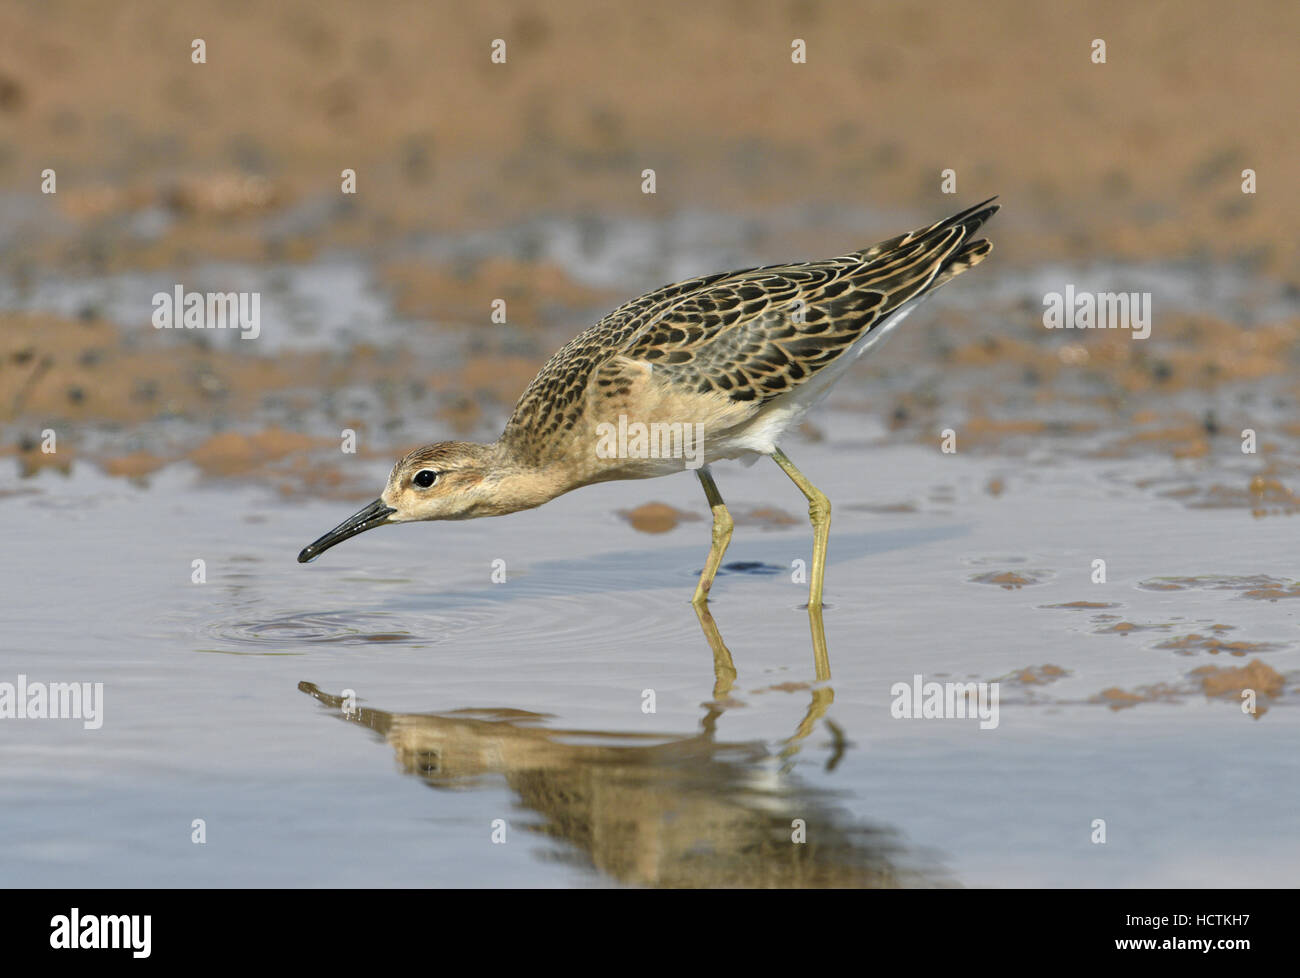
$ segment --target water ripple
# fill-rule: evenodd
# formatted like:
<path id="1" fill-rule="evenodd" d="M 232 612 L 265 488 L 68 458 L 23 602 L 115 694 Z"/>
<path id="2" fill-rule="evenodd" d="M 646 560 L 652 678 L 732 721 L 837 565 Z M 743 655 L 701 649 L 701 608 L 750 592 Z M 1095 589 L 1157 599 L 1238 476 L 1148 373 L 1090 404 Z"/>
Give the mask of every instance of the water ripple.
<path id="1" fill-rule="evenodd" d="M 325 644 L 360 645 L 379 643 L 420 643 L 430 641 L 428 637 L 415 634 L 405 627 L 409 622 L 391 615 L 347 612 L 330 612 L 287 616 L 271 619 L 231 622 L 211 622 L 202 629 L 202 634 L 209 638 L 242 646 L 254 647 L 268 651 L 277 646 L 300 652 L 306 647 Z M 209 649 L 208 651 L 234 651 L 219 649 Z"/>

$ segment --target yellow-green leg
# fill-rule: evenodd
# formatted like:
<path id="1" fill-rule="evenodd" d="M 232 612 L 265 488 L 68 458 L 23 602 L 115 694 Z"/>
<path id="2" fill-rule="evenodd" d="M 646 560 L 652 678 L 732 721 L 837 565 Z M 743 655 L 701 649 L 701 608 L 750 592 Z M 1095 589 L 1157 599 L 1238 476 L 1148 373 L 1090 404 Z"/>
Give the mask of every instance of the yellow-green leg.
<path id="1" fill-rule="evenodd" d="M 715 576 L 731 538 L 734 524 L 727 508 L 707 467 L 703 467 L 695 470 L 711 507 L 713 519 L 711 548 L 692 600 L 697 607 L 706 603 Z"/>
<path id="2" fill-rule="evenodd" d="M 809 610 L 819 610 L 822 605 L 823 581 L 831 514 L 830 500 L 801 473 L 779 448 L 771 454 L 774 460 L 800 489 L 809 501 L 809 515 L 814 534 L 813 564 L 810 579 Z"/>

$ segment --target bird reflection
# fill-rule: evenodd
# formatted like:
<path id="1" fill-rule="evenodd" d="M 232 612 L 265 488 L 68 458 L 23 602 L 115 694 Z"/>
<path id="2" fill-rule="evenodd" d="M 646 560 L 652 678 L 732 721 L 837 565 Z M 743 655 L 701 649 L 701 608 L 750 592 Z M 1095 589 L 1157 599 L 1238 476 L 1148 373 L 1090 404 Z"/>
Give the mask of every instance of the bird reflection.
<path id="1" fill-rule="evenodd" d="M 842 887 L 875 888 L 951 885 L 933 861 L 903 847 L 892 828 L 863 823 L 838 804 L 835 793 L 803 783 L 792 768 L 793 753 L 815 728 L 833 699 L 829 687 L 815 686 L 807 714 L 776 754 L 762 741 L 726 743 L 715 739 L 717 721 L 730 704 L 736 672 L 714 621 L 705 608 L 700 620 L 715 655 L 715 686 L 696 734 L 612 733 L 549 727 L 547 715 L 516 709 L 466 709 L 424 714 L 398 713 L 354 705 L 305 681 L 298 686 L 348 722 L 371 729 L 391 745 L 403 770 L 434 788 L 470 788 L 502 778 L 522 806 L 541 817 L 527 828 L 565 846 L 569 857 L 622 884 L 662 887 Z M 843 755 L 847 743 L 837 727 L 827 724 L 831 734 L 829 768 Z"/>

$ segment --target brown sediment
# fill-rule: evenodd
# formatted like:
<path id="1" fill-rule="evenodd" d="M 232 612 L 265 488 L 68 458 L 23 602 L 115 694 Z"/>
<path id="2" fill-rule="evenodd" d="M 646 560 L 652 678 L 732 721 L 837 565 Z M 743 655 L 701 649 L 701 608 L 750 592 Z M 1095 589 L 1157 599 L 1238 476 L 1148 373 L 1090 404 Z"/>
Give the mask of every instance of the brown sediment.
<path id="1" fill-rule="evenodd" d="M 1281 515 L 1286 516 L 1300 513 L 1300 496 L 1286 486 L 1278 479 L 1256 475 L 1244 486 L 1226 486 L 1218 483 L 1205 487 L 1186 487 L 1180 490 L 1163 492 L 1165 496 L 1183 499 L 1191 509 L 1246 509 L 1256 518 Z"/>
<path id="2" fill-rule="evenodd" d="M 259 432 L 248 434 L 228 432 L 211 437 L 188 454 L 188 459 L 196 464 L 206 475 L 224 477 L 246 474 L 292 454 L 305 452 L 313 448 L 335 443 L 272 427 Z"/>
<path id="3" fill-rule="evenodd" d="M 407 260 L 392 263 L 381 270 L 380 280 L 392 290 L 397 311 L 406 316 L 438 322 L 476 324 L 488 329 L 508 323 L 516 327 L 534 327 L 544 320 L 543 312 L 550 309 L 600 308 L 621 301 L 618 295 L 581 286 L 557 265 L 544 262 L 523 262 L 502 257 L 493 257 L 462 266 L 429 265 Z M 494 321 L 492 302 L 497 299 L 505 300 L 505 323 Z"/>
<path id="4" fill-rule="evenodd" d="M 1143 590 L 1158 591 L 1173 591 L 1182 590 L 1187 586 L 1171 580 L 1157 580 L 1155 581 L 1142 582 L 1137 586 Z"/>
<path id="5" fill-rule="evenodd" d="M 1189 655 L 1201 651 L 1216 655 L 1222 653 L 1226 653 L 1236 657 L 1241 657 L 1254 652 L 1273 651 L 1283 646 L 1277 643 L 1235 641 L 1237 642 L 1224 642 L 1212 636 L 1204 636 L 1197 632 L 1158 643 L 1155 647 L 1159 649 L 1166 649 Z"/>
<path id="6" fill-rule="evenodd" d="M 1095 32 L 1095 15 L 1068 5 L 1038 8 L 1029 18 L 1014 0 L 951 8 L 923 25 L 906 5 L 846 11 L 760 0 L 739 19 L 730 8 L 667 0 L 651 10 L 595 18 L 583 3 L 551 3 L 502 22 L 509 62 L 492 65 L 483 48 L 484 25 L 441 4 L 404 0 L 376 7 L 359 25 L 351 5 L 335 0 L 313 3 L 308 24 L 270 4 L 204 24 L 212 66 L 153 57 L 159 44 L 185 51 L 198 5 L 180 0 L 139 0 L 130 19 L 90 1 L 65 4 L 53 19 L 38 6 L 10 5 L 0 15 L 0 37 L 23 39 L 6 50 L 3 116 L 9 148 L 3 187 L 24 188 L 52 159 L 78 161 L 59 168 L 59 196 L 131 173 L 129 192 L 86 195 L 63 210 L 88 230 L 158 205 L 177 217 L 162 244 L 176 251 L 191 224 L 247 225 L 268 209 L 284 214 L 317 199 L 330 203 L 314 243 L 364 243 L 412 229 L 480 226 L 542 211 L 658 213 L 661 200 L 638 192 L 641 162 L 655 160 L 676 204 L 750 211 L 789 201 L 789 188 L 837 206 L 864 198 L 914 206 L 934 201 L 936 181 L 916 177 L 957 144 L 968 149 L 958 169 L 984 188 L 1016 187 L 1031 219 L 1007 224 L 1003 239 L 1024 253 L 1066 260 L 1107 250 L 1119 259 L 1197 253 L 1295 277 L 1300 271 L 1290 237 L 1300 218 L 1297 195 L 1267 193 L 1267 161 L 1300 157 L 1300 136 L 1286 125 L 1292 39 L 1300 29 L 1294 4 L 1261 5 L 1233 27 L 1233 43 L 1224 45 L 1215 4 L 1205 0 L 1181 5 L 1185 29 L 1171 37 L 1164 22 L 1130 6 L 1108 11 L 1108 29 L 1141 55 L 1097 65 L 1034 40 Z M 970 44 L 994 23 L 1018 57 L 970 62 Z M 243 239 L 265 254 L 308 238 L 292 229 Z M 1080 116 L 1079 91 L 1087 92 L 1088 139 L 1043 138 Z M 807 37 L 811 62 L 796 66 L 776 37 Z M 1260 166 L 1260 196 L 1241 193 L 1242 169 Z M 1143 128 L 1132 121 L 1136 104 L 1168 124 Z M 340 195 L 341 167 L 357 171 L 357 194 Z M 868 122 L 855 95 L 866 89 L 880 112 Z M 102 119 L 123 136 L 106 146 Z M 439 37 L 437 58 L 417 39 Z M 1258 154 L 1262 132 L 1270 133 L 1266 159 Z M 450 99 L 457 111 L 429 114 Z M 1189 66 L 1216 64 L 1212 77 Z"/>
<path id="7" fill-rule="evenodd" d="M 1010 436 L 1031 435 L 1042 435 L 1048 428 L 1044 421 L 1032 419 L 994 419 L 978 416 L 970 418 L 956 429 L 959 446 L 964 444 L 996 441 Z"/>
<path id="8" fill-rule="evenodd" d="M 742 523 L 761 526 L 766 529 L 773 529 L 805 524 L 805 520 L 798 518 L 776 507 L 765 506 L 748 509 L 736 517 L 737 521 Z"/>
<path id="9" fill-rule="evenodd" d="M 143 318 L 138 332 L 128 339 L 126 332 L 101 320 L 74 321 L 40 314 L 0 313 L 0 420 L 38 419 L 57 427 L 58 422 L 140 422 L 166 414 L 201 414 L 217 408 L 237 410 L 258 404 L 266 390 L 311 387 L 320 381 L 322 356 L 284 356 L 273 359 L 239 355 L 206 349 L 195 342 L 169 342 Z"/>
<path id="10" fill-rule="evenodd" d="M 0 421 L 9 421 L 9 436 L 0 446 L 0 455 L 18 455 L 25 476 L 46 467 L 66 468 L 79 452 L 79 430 L 87 425 L 111 429 L 148 422 L 179 420 L 200 428 L 255 423 L 268 403 L 308 411 L 321 402 L 322 390 L 356 385 L 381 392 L 414 389 L 431 393 L 430 413 L 460 435 L 468 432 L 484 418 L 484 402 L 498 407 L 511 404 L 533 375 L 537 362 L 523 357 L 471 357 L 464 370 L 433 373 L 418 358 L 379 352 L 362 344 L 336 355 L 280 350 L 271 358 L 236 345 L 234 350 L 208 348 L 200 337 L 157 330 L 144 321 L 135 329 L 118 327 L 96 318 L 73 320 L 40 314 L 0 313 Z M 209 475 L 259 478 L 267 473 L 267 464 L 288 454 L 337 443 L 326 439 L 306 440 L 273 428 L 251 437 L 224 433 L 187 451 L 188 440 L 127 453 L 111 444 L 94 458 L 110 476 L 141 479 L 168 462 L 189 458 Z M 359 457 L 387 456 L 393 451 L 377 436 L 361 440 Z M 334 432 L 347 427 L 360 432 L 368 427 L 364 418 L 350 416 L 328 424 Z M 57 452 L 48 455 L 40 451 L 45 429 L 55 431 Z"/>
<path id="11" fill-rule="evenodd" d="M 1046 572 L 1038 571 L 1027 571 L 1020 573 L 1007 571 L 1003 572 L 993 572 L 972 576 L 970 582 L 996 585 L 1008 590 L 1017 589 L 1028 586 L 1042 583 L 1049 576 Z"/>
<path id="12" fill-rule="evenodd" d="M 1143 697 L 1138 694 L 1127 692 L 1116 687 L 1111 687 L 1104 690 L 1096 697 L 1096 701 L 1108 703 L 1114 709 L 1118 709 L 1136 704 L 1143 701 Z"/>
<path id="13" fill-rule="evenodd" d="M 1243 593 L 1243 597 L 1259 600 L 1275 601 L 1281 599 L 1300 598 L 1300 582 L 1278 585 L 1251 589 Z"/>
<path id="14" fill-rule="evenodd" d="M 750 691 L 752 695 L 757 695 L 768 692 L 785 692 L 790 693 L 806 691 L 812 689 L 813 685 L 807 682 L 793 681 L 780 682 L 766 687 L 757 688 Z"/>
<path id="15" fill-rule="evenodd" d="M 1070 672 L 1064 668 L 1051 664 L 1047 664 L 1037 667 L 1029 667 L 1014 672 L 1005 677 L 1001 681 L 1015 682 L 1024 685 L 1044 685 L 1069 676 Z"/>
<path id="16" fill-rule="evenodd" d="M 1175 685 L 1161 683 L 1152 685 L 1142 686 L 1133 691 L 1127 691 L 1114 686 L 1105 689 L 1091 699 L 1090 702 L 1103 703 L 1113 710 L 1119 710 L 1135 706 L 1141 703 L 1166 702 L 1178 702 L 1186 692 Z"/>
<path id="17" fill-rule="evenodd" d="M 850 503 L 845 505 L 844 509 L 879 514 L 892 514 L 913 513 L 917 512 L 917 506 L 910 502 L 897 502 L 895 503 L 881 503 L 877 504 L 867 503 Z"/>
<path id="18" fill-rule="evenodd" d="M 0 446 L 0 456 L 11 455 L 17 456 L 21 477 L 28 478 L 47 468 L 66 473 L 71 472 L 71 464 L 77 454 L 75 445 L 71 444 L 66 437 L 61 441 L 55 440 L 55 451 L 47 452 L 42 450 L 40 441 L 32 438 L 11 446 Z"/>
<path id="19" fill-rule="evenodd" d="M 1021 368 L 1032 367 L 1042 372 L 1043 379 L 1050 380 L 1060 365 L 1058 358 L 1046 344 L 996 335 L 983 335 L 955 346 L 948 351 L 945 360 L 950 366 L 983 368 L 1012 366 Z"/>
<path id="20" fill-rule="evenodd" d="M 257 475 L 262 479 L 275 478 L 277 491 L 287 499 L 301 498 L 304 488 L 309 486 L 313 497 L 344 502 L 358 502 L 374 499 L 377 487 L 359 476 L 355 468 L 346 466 L 340 461 L 324 462 L 318 453 L 296 452 L 285 456 L 269 456 L 261 460 Z M 387 453 L 397 458 L 401 452 Z"/>
<path id="21" fill-rule="evenodd" d="M 1040 606 L 1049 609 L 1082 609 L 1086 610 L 1095 609 L 1103 609 L 1119 607 L 1118 603 L 1078 601 Z"/>
<path id="22" fill-rule="evenodd" d="M 674 529 L 681 521 L 696 521 L 702 519 L 699 513 L 679 510 L 665 503 L 651 502 L 631 510 L 618 510 L 618 514 L 628 520 L 634 528 L 641 532 L 660 533 Z M 756 507 L 741 511 L 731 509 L 735 522 L 750 525 L 757 525 L 767 529 L 783 528 L 794 525 L 802 525 L 806 522 L 774 507 Z"/>
<path id="23" fill-rule="evenodd" d="M 1285 685 L 1285 680 L 1281 673 L 1257 658 L 1243 667 L 1235 668 L 1208 665 L 1192 670 L 1191 675 L 1200 678 L 1202 688 L 1207 696 L 1232 696 L 1249 689 L 1262 696 L 1276 698 L 1282 695 Z"/>
<path id="24" fill-rule="evenodd" d="M 505 355 L 472 355 L 456 370 L 441 376 L 439 380 L 444 385 L 474 395 L 487 397 L 499 405 L 514 405 L 545 361 L 545 357 L 533 358 Z"/>
<path id="25" fill-rule="evenodd" d="M 986 330 L 945 348 L 946 385 L 950 388 L 973 387 L 966 404 L 967 420 L 954 426 L 961 447 L 988 452 L 1015 440 L 1088 436 L 1086 453 L 1095 458 L 1123 458 L 1161 453 L 1173 459 L 1208 458 L 1226 448 L 1229 438 L 1238 449 L 1237 430 L 1261 426 L 1257 416 L 1218 420 L 1211 411 L 1203 414 L 1165 408 L 1155 401 L 1183 391 L 1215 391 L 1227 385 L 1258 385 L 1270 379 L 1272 391 L 1292 372 L 1293 351 L 1300 346 L 1300 319 L 1266 323 L 1236 323 L 1203 314 L 1172 311 L 1163 315 L 1149 342 L 1134 342 L 1124 330 L 1082 330 L 1063 346 L 1055 330 L 1033 329 L 1028 340 L 988 334 Z M 917 438 L 930 442 L 938 405 L 912 395 L 895 396 L 890 424 L 895 429 L 915 420 Z M 1297 511 L 1297 498 L 1283 486 L 1267 483 L 1256 487 L 1254 500 L 1244 495 L 1229 502 L 1272 514 Z M 1257 455 L 1274 459 L 1279 452 L 1295 452 L 1294 431 L 1286 425 L 1272 420 L 1258 432 Z M 1035 407 L 1050 410 L 1054 420 L 1026 416 L 1026 393 Z M 1200 502 L 1196 488 L 1180 487 L 1190 506 Z M 1060 406 L 1073 406 L 1081 416 L 1062 420 Z M 989 374 L 1008 382 L 988 384 Z M 1109 392 L 1101 395 L 1089 393 L 1100 386 Z"/>
<path id="26" fill-rule="evenodd" d="M 247 217 L 271 212 L 286 203 L 284 189 L 263 175 L 228 171 L 220 173 L 188 175 L 164 190 L 163 198 L 168 207 L 179 213 L 201 219 L 223 219 Z"/>
<path id="27" fill-rule="evenodd" d="M 1107 627 L 1097 629 L 1096 634 L 1113 634 L 1126 635 L 1137 631 L 1166 630 L 1173 627 L 1173 623 L 1154 623 L 1138 624 L 1127 621 L 1121 621 Z"/>
<path id="28" fill-rule="evenodd" d="M 110 476 L 123 477 L 130 479 L 139 479 L 154 472 L 168 464 L 169 460 L 143 451 L 104 460 L 102 464 L 105 472 Z"/>
<path id="29" fill-rule="evenodd" d="M 464 435 L 474 430 L 484 417 L 483 407 L 478 400 L 466 395 L 457 395 L 442 405 L 435 413 L 437 419 L 447 423 L 454 433 Z"/>
<path id="30" fill-rule="evenodd" d="M 1207 575 L 1199 577 L 1161 578 L 1140 582 L 1137 586 L 1144 590 L 1166 591 L 1192 589 L 1231 590 L 1240 591 L 1243 597 L 1259 600 L 1275 600 L 1300 597 L 1300 581 L 1290 581 L 1265 575 L 1235 576 Z"/>
<path id="31" fill-rule="evenodd" d="M 1111 686 L 1091 698 L 1089 702 L 1106 704 L 1116 711 L 1143 703 L 1163 702 L 1173 703 L 1199 693 L 1211 698 L 1239 698 L 1244 691 L 1252 691 L 1256 696 L 1252 715 L 1257 719 L 1268 710 L 1265 701 L 1272 704 L 1284 695 L 1286 683 L 1284 676 L 1258 658 L 1242 667 L 1222 667 L 1207 665 L 1191 670 L 1184 682 L 1178 684 L 1162 683 L 1140 686 L 1131 691 Z"/>
<path id="32" fill-rule="evenodd" d="M 1300 582 L 1291 582 L 1261 574 L 1244 576 L 1222 575 L 1207 575 L 1184 577 L 1164 577 L 1145 580 L 1136 585 L 1140 590 L 1167 591 L 1193 589 L 1222 590 L 1233 590 L 1247 592 L 1250 597 L 1261 597 L 1266 592 L 1287 592 L 1285 596 L 1292 596 L 1289 592 L 1294 591 L 1300 597 Z"/>
<path id="33" fill-rule="evenodd" d="M 139 182 L 82 184 L 61 189 L 56 198 L 57 205 L 66 216 L 79 221 L 94 221 L 152 207 L 161 207 L 195 219 L 223 219 L 247 217 L 271 212 L 286 203 L 284 191 L 265 176 L 234 171 L 188 174 L 171 183 L 144 184 Z"/>
<path id="34" fill-rule="evenodd" d="M 630 510 L 618 510 L 618 514 L 627 520 L 637 531 L 651 534 L 668 532 L 676 527 L 680 522 L 699 520 L 700 516 L 695 513 L 679 510 L 665 503 L 657 502 L 650 502 Z"/>
<path id="35" fill-rule="evenodd" d="M 1158 390 L 1164 393 L 1188 389 L 1212 389 L 1229 382 L 1255 381 L 1287 373 L 1290 357 L 1300 335 L 1300 320 L 1259 324 L 1237 323 L 1202 314 L 1179 313 L 1170 316 L 1158 325 L 1160 341 L 1158 358 L 1141 342 L 1135 342 L 1124 337 L 1106 337 L 1110 349 L 1112 373 L 1130 393 Z"/>
<path id="36" fill-rule="evenodd" d="M 1109 447 L 1128 448 L 1133 446 L 1155 444 L 1167 451 L 1175 458 L 1185 458 L 1200 457 L 1208 454 L 1210 446 L 1202 424 L 1186 424 L 1180 426 L 1141 431 L 1122 440 Z"/>

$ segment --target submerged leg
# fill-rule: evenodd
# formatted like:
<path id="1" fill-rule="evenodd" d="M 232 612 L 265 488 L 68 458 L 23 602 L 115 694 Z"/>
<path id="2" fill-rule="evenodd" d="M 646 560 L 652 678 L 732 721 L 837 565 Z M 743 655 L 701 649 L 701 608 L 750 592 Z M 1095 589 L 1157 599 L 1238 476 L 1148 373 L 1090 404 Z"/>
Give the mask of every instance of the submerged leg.
<path id="1" fill-rule="evenodd" d="M 809 515 L 814 533 L 813 563 L 810 578 L 809 610 L 820 609 L 822 605 L 823 579 L 830 524 L 831 509 L 830 500 L 800 472 L 779 448 L 774 450 L 772 457 L 804 494 L 809 501 Z"/>
<path id="2" fill-rule="evenodd" d="M 707 467 L 703 467 L 695 470 L 708 500 L 713 514 L 712 543 L 708 558 L 699 580 L 692 601 L 697 607 L 707 602 L 710 589 L 718 568 L 731 538 L 734 523 Z"/>

